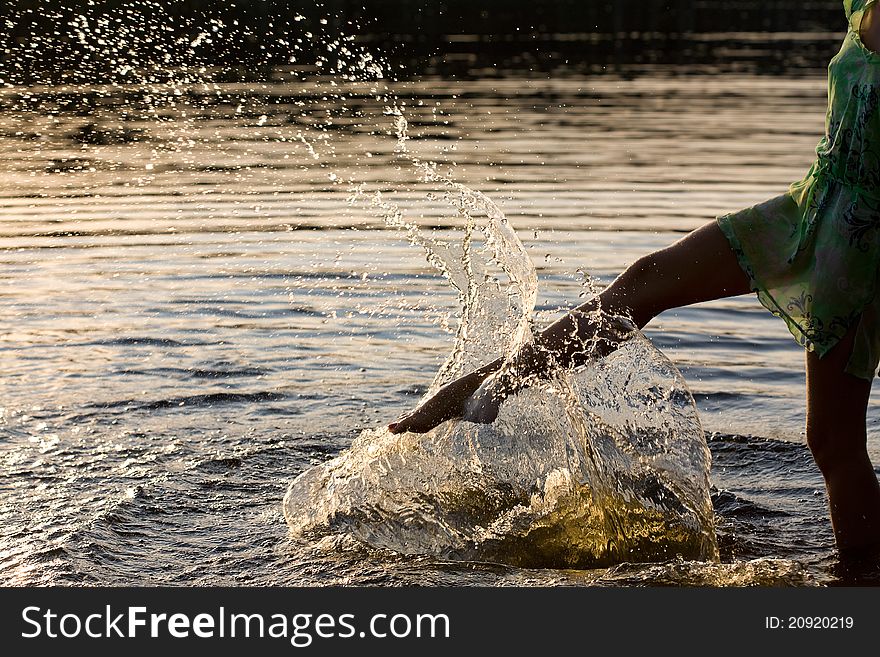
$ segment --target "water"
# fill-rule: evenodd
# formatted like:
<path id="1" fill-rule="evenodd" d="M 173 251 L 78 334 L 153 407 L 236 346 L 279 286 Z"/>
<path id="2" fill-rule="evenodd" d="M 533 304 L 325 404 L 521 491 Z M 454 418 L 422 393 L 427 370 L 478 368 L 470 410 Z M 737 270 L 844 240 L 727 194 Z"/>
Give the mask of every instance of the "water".
<path id="1" fill-rule="evenodd" d="M 385 428 L 364 431 L 340 457 L 304 471 L 290 486 L 284 500 L 285 517 L 296 539 L 338 536 L 397 553 L 505 563 L 517 566 L 583 568 L 632 561 L 668 560 L 672 555 L 705 561 L 718 559 L 708 486 L 709 455 L 693 399 L 679 373 L 631 323 L 618 323 L 613 332 L 625 340 L 613 354 L 573 371 L 555 368 L 535 380 L 519 379 L 524 388 L 505 401 L 492 425 L 450 421 L 424 435 L 393 435 Z M 467 221 L 461 242 L 445 242 L 427 237 L 413 225 L 408 228 L 410 240 L 425 249 L 427 258 L 458 292 L 461 309 L 455 344 L 425 395 L 432 396 L 445 384 L 497 357 L 514 361 L 522 348 L 532 342 L 531 320 L 537 296 L 537 276 L 530 257 L 500 209 L 486 196 L 446 179 L 444 196 Z M 401 223 L 400 209 L 382 202 L 379 206 L 393 224 Z M 398 138 L 408 134 L 405 120 L 398 116 Z M 596 311 L 595 322 L 615 321 Z M 435 181 L 435 171 L 429 167 L 425 182 Z"/>
<path id="2" fill-rule="evenodd" d="M 572 71 L 549 78 L 512 68 L 499 77 L 431 75 L 387 84 L 379 100 L 366 83 L 281 67 L 269 81 L 180 84 L 186 109 L 144 100 L 143 88 L 93 85 L 65 90 L 43 85 L 3 90 L 0 119 L 2 363 L 0 580 L 5 584 L 399 584 L 496 585 L 811 584 L 839 582 L 822 483 L 803 442 L 803 355 L 780 323 L 747 296 L 664 313 L 645 334 L 684 374 L 697 405 L 713 459 L 710 479 L 720 563 L 690 560 L 563 569 L 408 555 L 332 537 L 304 543 L 289 534 L 280 503 L 291 480 L 342 453 L 362 430 L 381 426 L 418 401 L 452 350 L 458 297 L 400 230 L 388 229 L 380 212 L 350 200 L 357 184 L 379 190 L 436 240 L 459 240 L 464 220 L 411 165 L 411 158 L 436 162 L 443 175 L 486 194 L 505 212 L 538 271 L 538 322 L 548 321 L 586 292 L 581 268 L 605 285 L 628 262 L 718 215 L 776 195 L 807 170 L 826 110 L 824 69 L 809 68 L 781 78 L 701 66 L 690 69 L 646 65 L 621 72 Z M 409 124 L 405 153 L 400 152 L 388 99 L 396 99 Z M 878 417 L 869 410 L 869 452 L 879 464 Z M 833 54 L 842 32 L 817 41 Z M 771 35 L 753 35 L 747 42 L 778 46 Z"/>

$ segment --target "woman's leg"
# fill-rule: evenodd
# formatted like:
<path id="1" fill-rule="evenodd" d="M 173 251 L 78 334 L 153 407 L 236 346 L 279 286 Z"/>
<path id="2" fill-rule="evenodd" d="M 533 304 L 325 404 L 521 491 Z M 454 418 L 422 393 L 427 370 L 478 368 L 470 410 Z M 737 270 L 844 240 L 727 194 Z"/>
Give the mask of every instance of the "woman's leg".
<path id="1" fill-rule="evenodd" d="M 857 323 L 843 339 L 822 358 L 811 352 L 806 354 L 807 384 L 807 441 L 816 462 L 825 480 L 833 529 L 838 547 L 842 556 L 867 550 L 880 548 L 880 488 L 866 449 L 866 414 L 871 382 L 846 373 L 845 368 L 851 353 L 856 332 Z"/>
<path id="2" fill-rule="evenodd" d="M 548 357 L 563 367 L 573 366 L 614 351 L 630 332 L 631 325 L 616 318 L 621 315 L 630 318 L 640 328 L 664 310 L 719 298 L 744 294 L 750 292 L 750 281 L 740 266 L 733 250 L 717 223 L 713 220 L 667 247 L 642 257 L 630 266 L 599 295 L 565 315 L 540 333 L 534 345 L 528 345 L 506 369 L 489 377 L 464 404 L 463 417 L 469 421 L 487 423 L 494 421 L 504 398 L 516 390 L 532 374 L 540 375 L 547 366 Z"/>
<path id="3" fill-rule="evenodd" d="M 600 325 L 597 309 L 601 308 L 605 316 L 601 323 L 605 325 L 608 314 L 628 316 L 640 329 L 664 310 L 750 292 L 750 281 L 740 266 L 733 250 L 717 223 L 713 221 L 702 226 L 669 246 L 640 258 L 615 279 L 598 297 L 585 303 L 544 330 L 537 339 L 541 347 L 563 366 L 575 364 L 580 360 L 615 349 L 615 338 L 625 332 L 614 326 Z M 602 340 L 598 343 L 593 339 L 597 334 Z"/>
<path id="4" fill-rule="evenodd" d="M 716 222 L 711 221 L 669 246 L 641 258 L 630 266 L 596 298 L 573 310 L 544 330 L 538 337 L 539 348 L 529 348 L 507 377 L 503 371 L 493 375 L 503 363 L 500 359 L 447 385 L 413 411 L 388 426 L 392 432 L 426 432 L 447 419 L 463 416 L 474 422 L 490 422 L 495 419 L 501 401 L 525 375 L 538 372 L 546 363 L 545 356 L 549 354 L 561 366 L 570 366 L 582 359 L 599 356 L 616 348 L 617 340 L 627 329 L 608 324 L 597 311 L 601 309 L 605 314 L 629 316 L 640 328 L 663 310 L 719 298 L 744 294 L 750 291 L 749 279 L 741 268 L 729 243 Z"/>
<path id="5" fill-rule="evenodd" d="M 671 245 L 641 258 L 631 265 L 599 296 L 604 309 L 612 313 L 629 315 L 640 328 L 665 310 L 730 296 L 745 294 L 751 291 L 748 277 L 741 268 L 729 242 L 715 221 L 702 226 Z"/>

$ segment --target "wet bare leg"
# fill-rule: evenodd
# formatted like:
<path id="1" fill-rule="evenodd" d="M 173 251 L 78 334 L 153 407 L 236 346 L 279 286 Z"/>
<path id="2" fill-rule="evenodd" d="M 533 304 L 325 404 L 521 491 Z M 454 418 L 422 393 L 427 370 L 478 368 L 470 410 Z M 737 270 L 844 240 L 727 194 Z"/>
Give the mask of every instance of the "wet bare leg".
<path id="1" fill-rule="evenodd" d="M 526 365 L 514 368 L 513 373 L 499 372 L 485 382 L 466 403 L 463 416 L 467 420 L 485 423 L 495 421 L 501 401 L 515 390 L 519 382 L 532 371 L 540 369 L 549 357 L 561 366 L 575 366 L 588 359 L 603 356 L 616 348 L 628 333 L 626 318 L 630 318 L 638 328 L 642 328 L 653 318 L 665 310 L 719 298 L 744 294 L 750 292 L 750 281 L 740 266 L 728 241 L 716 223 L 711 221 L 668 247 L 644 256 L 631 265 L 598 296 L 573 310 L 542 332 L 528 354 L 521 358 Z"/>
<path id="2" fill-rule="evenodd" d="M 597 356 L 614 348 L 625 328 L 621 325 L 603 325 L 596 310 L 600 307 L 604 314 L 629 317 L 640 329 L 663 310 L 750 292 L 749 282 L 727 240 L 716 222 L 712 221 L 665 248 L 640 258 L 628 268 L 596 298 L 576 308 L 541 332 L 534 347 L 519 359 L 518 378 L 540 369 L 550 359 L 563 367 L 576 365 L 579 359 Z M 393 433 L 408 431 L 425 432 L 444 420 L 465 415 L 473 421 L 490 422 L 496 416 L 499 403 L 512 390 L 501 376 L 482 385 L 502 364 L 499 360 L 483 369 L 454 381 L 413 411 L 388 426 Z M 467 392 L 475 393 L 481 389 L 472 400 Z"/>
<path id="3" fill-rule="evenodd" d="M 858 556 L 866 550 L 880 550 L 880 486 L 866 450 L 866 412 L 872 382 L 846 373 L 845 368 L 852 350 L 856 329 L 855 325 L 844 338 L 822 358 L 811 352 L 806 354 L 807 382 L 807 442 L 825 481 L 835 539 L 842 556 Z"/>
<path id="4" fill-rule="evenodd" d="M 598 301 L 607 313 L 629 316 L 640 329 L 653 318 L 665 310 L 720 298 L 748 293 L 751 289 L 748 278 L 740 266 L 728 241 L 717 224 L 713 220 L 669 246 L 642 257 L 630 266 L 598 296 Z M 566 316 L 541 334 L 541 338 L 546 344 L 565 330 L 566 323 L 572 325 Z M 595 302 L 591 300 L 576 310 L 589 311 Z"/>

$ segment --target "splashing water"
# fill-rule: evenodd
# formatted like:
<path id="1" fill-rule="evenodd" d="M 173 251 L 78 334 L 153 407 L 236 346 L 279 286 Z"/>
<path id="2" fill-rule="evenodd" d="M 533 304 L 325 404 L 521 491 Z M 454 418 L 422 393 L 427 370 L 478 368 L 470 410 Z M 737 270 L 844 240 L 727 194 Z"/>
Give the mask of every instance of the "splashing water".
<path id="1" fill-rule="evenodd" d="M 548 380 L 532 384 L 502 404 L 498 418 L 492 426 L 452 420 L 423 435 L 390 433 L 385 429 L 365 430 L 341 456 L 303 472 L 290 486 L 284 500 L 285 517 L 294 534 L 305 538 L 344 533 L 372 546 L 409 554 L 429 554 L 452 559 L 489 560 L 530 567 L 591 567 L 620 562 L 665 560 L 675 555 L 698 559 L 717 559 L 708 477 L 710 458 L 692 396 L 673 365 L 638 331 L 614 353 L 575 371 L 555 371 Z M 428 396 L 450 380 L 499 356 L 508 358 L 531 339 L 531 320 L 537 296 L 537 274 L 516 234 L 498 207 L 486 196 L 439 176 L 427 165 L 424 179 L 443 184 L 442 195 L 467 221 L 460 243 L 440 243 L 404 220 L 402 210 L 377 195 L 372 200 L 391 226 L 401 227 L 459 293 L 461 317 L 453 350 L 431 383 Z M 397 114 L 398 136 L 406 133 Z"/>
<path id="2" fill-rule="evenodd" d="M 709 456 L 690 393 L 672 364 L 639 333 L 612 355 L 573 372 L 560 372 L 506 400 L 494 425 L 448 422 L 427 434 L 393 436 L 383 429 L 364 431 L 343 455 L 305 472 L 291 484 L 284 501 L 285 517 L 294 534 L 304 537 L 344 535 L 375 547 L 461 559 L 485 559 L 530 566 L 581 566 L 682 556 L 707 560 L 716 556 L 708 482 Z M 18 136 L 24 124 L 37 122 L 25 135 L 37 141 L 58 117 L 76 113 L 85 98 L 93 107 L 70 138 L 83 146 L 74 158 L 64 152 L 44 167 L 45 176 L 105 176 L 77 181 L 78 192 L 149 185 L 163 174 L 174 174 L 162 154 L 174 154 L 195 175 L 232 176 L 238 185 L 259 175 L 260 154 L 251 146 L 229 151 L 222 138 L 199 160 L 195 132 L 201 118 L 252 125 L 255 139 L 291 144 L 296 166 L 325 168 L 332 183 L 344 179 L 329 135 L 343 124 L 372 137 L 370 122 L 345 105 L 370 102 L 389 108 L 397 141 L 395 153 L 422 169 L 422 182 L 438 188 L 432 200 L 447 203 L 465 222 L 461 240 L 444 242 L 428 236 L 406 221 L 401 209 L 378 193 L 356 192 L 355 199 L 367 199 L 388 225 L 403 229 L 458 292 L 462 312 L 452 352 L 434 377 L 428 395 L 456 376 L 498 357 L 508 357 L 530 340 L 537 293 L 537 274 L 508 220 L 489 198 L 436 173 L 436 167 L 408 155 L 409 130 L 403 108 L 386 87 L 387 65 L 344 36 L 333 39 L 299 23 L 278 27 L 277 52 L 254 56 L 285 60 L 292 83 L 282 97 L 272 97 L 267 88 L 231 85 L 211 63 L 219 50 L 235 60 L 234 44 L 248 42 L 231 15 L 177 26 L 183 37 L 169 28 L 171 18 L 158 2 L 144 1 L 108 14 L 76 4 L 43 17 L 29 9 L 18 16 L 26 23 L 45 19 L 70 26 L 78 38 L 61 48 L 53 41 L 10 41 L 0 74 L 5 113 L 0 126 Z M 114 93 L 126 95 L 128 129 L 102 110 L 102 98 Z M 281 100 L 287 114 L 283 121 L 264 107 Z M 123 149 L 139 149 L 135 157 L 122 157 Z M 340 105 L 331 116 L 327 97 Z"/>

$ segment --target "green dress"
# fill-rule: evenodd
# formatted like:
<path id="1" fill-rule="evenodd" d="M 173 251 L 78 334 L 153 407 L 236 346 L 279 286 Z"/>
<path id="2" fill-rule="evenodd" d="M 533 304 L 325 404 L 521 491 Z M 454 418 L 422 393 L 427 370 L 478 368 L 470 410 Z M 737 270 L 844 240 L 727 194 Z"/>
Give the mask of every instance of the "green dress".
<path id="1" fill-rule="evenodd" d="M 791 184 L 786 193 L 746 209 L 718 217 L 717 222 L 728 239 L 762 304 L 784 320 L 799 344 L 823 357 L 858 321 L 856 341 L 845 371 L 872 381 L 880 360 L 880 294 L 875 300 L 880 260 L 880 93 L 880 53 L 869 50 L 859 38 L 859 24 L 866 9 L 878 0 L 843 0 L 849 30 L 839 51 L 828 65 L 828 105 L 824 134 L 816 148 L 817 157 L 804 178 Z"/>

